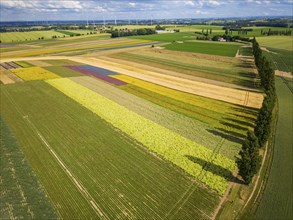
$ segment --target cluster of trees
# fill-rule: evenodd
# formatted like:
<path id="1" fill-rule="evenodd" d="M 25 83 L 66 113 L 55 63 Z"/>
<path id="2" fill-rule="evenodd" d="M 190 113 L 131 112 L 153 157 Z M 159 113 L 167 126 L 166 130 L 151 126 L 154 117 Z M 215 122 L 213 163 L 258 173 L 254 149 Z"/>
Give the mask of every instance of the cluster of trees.
<path id="1" fill-rule="evenodd" d="M 160 26 L 159 24 L 157 25 L 156 25 L 155 29 L 158 30 L 165 30 L 167 28 L 163 26 Z"/>
<path id="2" fill-rule="evenodd" d="M 116 29 L 111 31 L 111 37 L 114 38 L 128 36 L 145 35 L 149 35 L 156 34 L 156 30 L 155 29 L 147 28 L 142 28 L 138 29 L 131 30 L 127 29 Z"/>
<path id="3" fill-rule="evenodd" d="M 275 30 L 272 31 L 270 28 L 268 31 L 261 30 L 261 35 L 265 35 L 269 36 L 274 35 L 278 35 L 291 36 L 292 34 L 292 30 L 290 29 L 286 29 L 285 31 Z"/>
<path id="4" fill-rule="evenodd" d="M 276 96 L 274 75 L 274 71 L 270 63 L 262 53 L 261 49 L 258 43 L 254 38 L 252 42 L 253 44 L 253 52 L 255 60 L 256 65 L 258 70 L 262 87 L 265 93 L 265 97 L 261 108 L 258 115 L 255 126 L 254 131 L 249 131 L 245 142 L 242 146 L 242 148 L 239 154 L 241 156 L 237 160 L 239 171 L 239 175 L 242 177 L 246 184 L 249 184 L 252 180 L 253 176 L 257 173 L 260 167 L 261 162 L 261 158 L 259 154 L 259 148 L 263 147 L 267 141 L 271 133 L 271 125 L 273 117 L 273 111 L 275 106 L 276 100 Z"/>

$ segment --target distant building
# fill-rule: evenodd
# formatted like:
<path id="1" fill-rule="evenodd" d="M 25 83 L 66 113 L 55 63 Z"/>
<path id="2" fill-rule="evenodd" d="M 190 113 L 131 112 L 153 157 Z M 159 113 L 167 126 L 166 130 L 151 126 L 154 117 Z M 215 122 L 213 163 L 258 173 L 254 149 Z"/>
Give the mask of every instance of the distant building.
<path id="1" fill-rule="evenodd" d="M 174 31 L 172 30 L 156 30 L 156 33 L 159 34 L 170 33 L 174 33 Z"/>
<path id="2" fill-rule="evenodd" d="M 217 40 L 221 42 L 227 42 L 225 41 L 227 40 L 222 37 L 221 37 Z"/>

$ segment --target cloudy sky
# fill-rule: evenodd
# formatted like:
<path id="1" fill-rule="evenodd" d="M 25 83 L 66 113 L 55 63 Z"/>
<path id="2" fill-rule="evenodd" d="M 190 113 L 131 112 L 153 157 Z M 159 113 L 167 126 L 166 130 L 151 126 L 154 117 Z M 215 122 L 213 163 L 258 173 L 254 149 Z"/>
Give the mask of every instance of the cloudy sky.
<path id="1" fill-rule="evenodd" d="M 0 0 L 1 12 L 1 21 L 8 21 L 53 20 L 101 20 L 104 18 L 109 20 L 116 19 L 142 19 L 185 18 L 199 18 L 222 17 L 270 16 L 292 16 L 293 6 L 293 0 Z"/>

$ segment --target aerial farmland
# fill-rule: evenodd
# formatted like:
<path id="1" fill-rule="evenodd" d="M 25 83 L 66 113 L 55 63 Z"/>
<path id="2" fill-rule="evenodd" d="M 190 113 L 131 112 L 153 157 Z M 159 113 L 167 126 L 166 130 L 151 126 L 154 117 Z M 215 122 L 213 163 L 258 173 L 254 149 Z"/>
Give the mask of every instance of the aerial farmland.
<path id="1" fill-rule="evenodd" d="M 1 55 L 0 64 L 1 105 L 0 112 L 1 129 L 0 178 L 0 219 L 210 219 L 292 219 L 292 213 L 292 126 L 292 94 L 293 88 L 292 65 L 292 19 L 260 20 L 208 19 L 204 21 L 188 20 L 132 19 L 117 20 L 116 15 L 110 22 L 103 19 L 90 19 L 79 21 L 24 22 L 16 23 L 1 19 L 0 48 Z M 254 165 L 242 167 L 248 156 Z M 1 3 L 2 10 L 12 10 L 12 6 Z M 251 145 L 258 147 L 254 151 L 250 149 L 247 157 L 243 156 Z M 155 31 L 164 29 L 164 33 L 158 35 Z M 267 121 L 262 116 L 268 115 L 269 123 L 264 126 Z M 52 7 L 36 1 L 39 6 Z M 264 26 L 269 22 L 273 23 L 271 27 Z M 235 23 L 244 26 L 236 29 Z M 129 3 L 130 8 L 138 5 Z M 271 111 L 264 111 L 268 105 Z"/>

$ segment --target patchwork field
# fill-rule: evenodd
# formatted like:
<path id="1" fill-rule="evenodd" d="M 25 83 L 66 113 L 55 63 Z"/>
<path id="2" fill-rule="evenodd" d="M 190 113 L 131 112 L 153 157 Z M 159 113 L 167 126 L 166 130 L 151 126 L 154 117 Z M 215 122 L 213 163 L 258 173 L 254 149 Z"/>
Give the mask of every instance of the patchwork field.
<path id="1" fill-rule="evenodd" d="M 1 48 L 1 115 L 20 149 L 36 177 L 42 193 L 48 199 L 48 214 L 60 219 L 213 219 L 221 201 L 229 189 L 229 184 L 241 182 L 236 176 L 237 169 L 235 160 L 246 136 L 247 130 L 253 128 L 263 97 L 262 91 L 257 88 L 259 80 L 256 74 L 253 59 L 234 57 L 242 44 L 237 43 L 205 42 L 196 41 L 194 32 L 210 26 L 182 26 L 180 33 L 112 39 L 108 39 L 110 34 L 61 38 L 56 40 L 29 42 L 22 46 L 8 47 Z M 16 210 L 18 204 L 11 200 L 2 208 L 7 216 L 10 210 Z M 223 33 L 222 27 L 211 26 L 215 33 Z M 241 55 L 245 56 L 252 51 L 240 49 Z M 26 210 L 20 210 L 18 216 L 25 216 Z M 161 45 L 157 41 L 170 44 Z M 35 208 L 42 204 L 32 204 Z"/>
<path id="2" fill-rule="evenodd" d="M 255 88 L 255 85 L 258 81 L 254 72 L 254 64 L 252 60 L 244 60 L 233 58 L 214 56 L 195 53 L 189 53 L 157 49 L 145 49 L 142 50 L 124 53 L 109 55 L 116 60 L 111 60 L 120 63 L 124 60 L 131 62 L 126 64 L 133 66 L 137 66 L 137 64 L 141 64 L 140 68 L 155 71 L 160 73 L 175 76 L 179 76 L 182 78 L 205 82 L 212 84 L 226 86 L 224 87 L 240 88 L 247 87 L 244 89 Z"/>
<path id="3" fill-rule="evenodd" d="M 90 65 L 98 66 L 119 73 L 126 75 L 130 77 L 127 82 L 133 77 L 142 80 L 146 81 L 177 90 L 189 93 L 211 98 L 239 105 L 243 105 L 248 107 L 259 108 L 261 105 L 263 99 L 262 95 L 258 93 L 239 90 L 209 84 L 180 78 L 179 77 L 169 76 L 154 72 L 127 66 L 123 64 L 119 64 L 109 61 L 95 58 L 89 59 L 73 58 L 73 60 L 86 63 Z M 114 77 L 119 78 L 120 76 Z"/>
<path id="4" fill-rule="evenodd" d="M 77 217 L 82 218 L 89 218 L 97 215 L 103 218 L 119 217 L 151 217 L 162 218 L 166 216 L 196 216 L 200 218 L 209 218 L 219 198 L 216 194 L 192 181 L 181 171 L 151 154 L 143 147 L 129 139 L 122 136 L 119 130 L 115 130 L 99 117 L 56 90 L 44 82 L 37 81 L 15 86 L 4 87 L 1 91 L 5 101 L 0 111 L 8 121 L 16 135 L 40 180 L 46 189 L 54 204 L 60 204 L 56 207 L 61 218 Z M 95 212 L 95 208 L 89 202 L 89 198 L 93 198 L 100 211 Z M 47 167 L 48 172 L 42 172 L 43 166 Z M 68 191 L 64 191 L 65 183 Z M 178 201 L 175 207 L 173 201 Z M 79 188 L 86 189 L 86 193 Z M 31 100 L 39 100 L 37 103 Z M 23 114 L 28 116 L 23 118 Z M 58 174 L 58 178 L 53 177 Z"/>
<path id="5" fill-rule="evenodd" d="M 98 38 L 93 37 L 93 39 L 89 39 L 84 41 L 82 38 L 77 40 L 69 41 L 64 42 L 64 41 L 51 42 L 51 41 L 39 44 L 34 47 L 29 47 L 25 50 L 11 50 L 5 51 L 5 53 L 1 53 L 1 59 L 8 58 L 42 56 L 50 54 L 55 55 L 78 55 L 98 51 L 120 49 L 125 49 L 134 47 L 138 47 L 149 46 L 153 44 L 152 42 L 144 40 L 126 39 L 108 39 L 102 40 Z"/>

